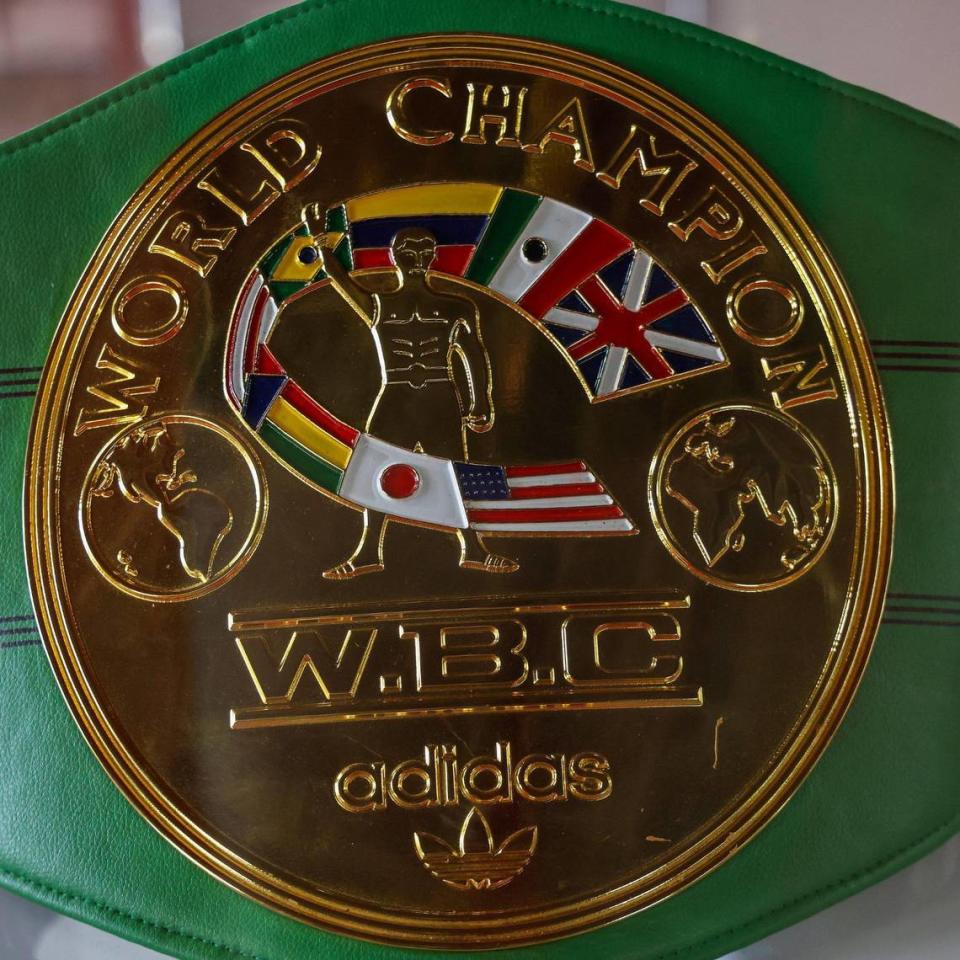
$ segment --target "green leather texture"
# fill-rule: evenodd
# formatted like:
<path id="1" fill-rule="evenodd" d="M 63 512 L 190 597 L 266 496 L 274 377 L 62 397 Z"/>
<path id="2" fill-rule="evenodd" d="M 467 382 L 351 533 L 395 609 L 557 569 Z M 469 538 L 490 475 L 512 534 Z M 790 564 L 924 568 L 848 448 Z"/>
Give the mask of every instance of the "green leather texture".
<path id="1" fill-rule="evenodd" d="M 602 956 L 614 960 L 707 960 L 762 937 L 872 883 L 945 841 L 960 827 L 960 571 L 956 548 L 960 526 L 960 431 L 960 332 L 956 293 L 957 252 L 960 248 L 960 131 L 936 119 L 737 42 L 672 20 L 599 0 L 316 0 L 295 6 L 196 49 L 0 147 L 0 279 L 3 332 L 0 367 L 0 884 L 49 906 L 180 958 L 267 960 L 425 957 L 431 954 L 374 946 L 317 931 L 248 901 L 194 867 L 140 818 L 99 767 L 65 707 L 35 631 L 23 561 L 20 507 L 24 455 L 37 377 L 55 328 L 81 272 L 113 218 L 156 166 L 213 116 L 255 88 L 298 66 L 353 45 L 424 32 L 479 31 L 528 36 L 577 47 L 646 76 L 689 102 L 730 132 L 780 183 L 838 260 L 874 344 L 890 414 L 896 459 L 897 519 L 891 592 L 872 662 L 848 718 L 815 771 L 778 817 L 731 862 L 670 901 L 604 929 L 560 942 L 496 954 L 503 960 Z"/>

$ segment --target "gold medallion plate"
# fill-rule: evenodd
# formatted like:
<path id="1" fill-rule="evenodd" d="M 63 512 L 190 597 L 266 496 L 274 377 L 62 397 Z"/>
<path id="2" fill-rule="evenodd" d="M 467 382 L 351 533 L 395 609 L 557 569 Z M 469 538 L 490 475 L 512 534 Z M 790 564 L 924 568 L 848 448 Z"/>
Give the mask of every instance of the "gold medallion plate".
<path id="1" fill-rule="evenodd" d="M 854 695 L 876 631 L 889 562 L 892 514 L 891 458 L 881 397 L 855 309 L 827 252 L 776 184 L 737 144 L 693 108 L 638 76 L 571 50 L 510 38 L 448 35 L 406 39 L 350 51 L 287 74 L 217 117 L 159 169 L 121 211 L 81 278 L 51 350 L 37 404 L 26 476 L 26 537 L 32 588 L 50 659 L 69 706 L 106 771 L 156 829 L 209 873 L 270 907 L 334 931 L 392 944 L 486 949 L 556 938 L 612 921 L 671 896 L 732 856 L 782 807 L 829 743 Z"/>

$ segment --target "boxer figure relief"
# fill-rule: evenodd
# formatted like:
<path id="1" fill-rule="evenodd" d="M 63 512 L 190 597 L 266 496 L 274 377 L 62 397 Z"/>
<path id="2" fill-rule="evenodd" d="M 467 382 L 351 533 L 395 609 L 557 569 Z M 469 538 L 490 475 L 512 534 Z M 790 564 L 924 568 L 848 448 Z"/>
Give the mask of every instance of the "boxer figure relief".
<path id="1" fill-rule="evenodd" d="M 468 297 L 435 292 L 428 284 L 427 273 L 436 255 L 436 239 L 426 230 L 411 227 L 398 232 L 391 242 L 391 259 L 397 270 L 399 285 L 395 291 L 374 295 L 359 285 L 333 254 L 334 239 L 324 232 L 323 211 L 315 204 L 304 209 L 304 221 L 316 240 L 324 271 L 348 303 L 370 326 L 383 371 L 383 385 L 365 425 L 367 432 L 396 445 L 453 461 L 468 460 L 467 430 L 479 433 L 489 430 L 494 420 L 489 357 L 481 339 L 478 308 Z M 322 573 L 326 579 L 343 580 L 384 570 L 383 547 L 389 516 L 365 508 L 363 529 L 357 547 L 347 559 Z M 454 531 L 460 545 L 460 567 L 494 573 L 509 573 L 519 568 L 515 560 L 489 552 L 475 529 Z"/>

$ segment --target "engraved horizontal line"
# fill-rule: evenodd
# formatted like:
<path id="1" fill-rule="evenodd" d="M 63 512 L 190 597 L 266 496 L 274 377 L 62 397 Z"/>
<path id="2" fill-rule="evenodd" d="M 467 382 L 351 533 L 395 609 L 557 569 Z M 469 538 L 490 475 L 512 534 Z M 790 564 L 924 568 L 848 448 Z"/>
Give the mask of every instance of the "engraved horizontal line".
<path id="1" fill-rule="evenodd" d="M 617 599 L 603 598 L 598 593 L 582 593 L 578 596 L 591 598 L 576 601 L 577 594 L 545 595 L 539 603 L 513 603 L 522 598 L 500 597 L 460 597 L 447 599 L 448 607 L 427 606 L 428 601 L 409 603 L 404 607 L 390 609 L 387 605 L 348 606 L 332 604 L 306 609 L 272 617 L 262 611 L 247 610 L 227 613 L 227 629 L 234 633 L 269 629 L 285 629 L 351 623 L 367 623 L 381 620 L 410 618 L 427 619 L 453 617 L 457 619 L 477 615 L 486 617 L 514 614 L 580 612 L 591 610 L 599 612 L 632 609 L 649 612 L 690 608 L 690 596 L 677 593 L 672 597 L 640 597 L 624 600 L 621 592 Z M 478 606 L 476 601 L 485 599 L 500 601 L 497 605 Z M 558 602 L 558 595 L 567 598 L 565 602 Z"/>
<path id="2" fill-rule="evenodd" d="M 524 864 L 530 860 L 531 850 L 521 850 L 514 851 L 506 850 L 498 853 L 482 851 L 469 851 L 465 854 L 430 853 L 423 861 L 425 866 L 443 871 L 446 875 L 463 874 L 472 872 L 480 865 L 486 866 L 489 870 L 499 872 L 513 872 L 519 864 Z"/>
<path id="3" fill-rule="evenodd" d="M 652 694 L 691 695 L 700 688 L 689 685 L 676 684 L 670 676 L 645 675 L 628 681 L 603 681 L 602 688 L 606 693 L 598 694 L 596 688 L 584 683 L 578 688 L 556 687 L 541 685 L 533 689 L 490 692 L 482 691 L 478 694 L 471 694 L 469 689 L 459 694 L 475 701 L 487 695 L 499 701 L 475 705 L 499 708 L 501 699 L 508 703 L 524 702 L 536 705 L 540 703 L 569 702 L 575 705 L 592 703 L 597 697 L 645 699 Z M 252 713 L 315 712 L 349 713 L 356 709 L 386 709 L 394 711 L 412 708 L 426 708 L 433 704 L 448 708 L 457 694 L 448 689 L 419 690 L 403 693 L 390 692 L 374 698 L 305 699 L 292 703 L 276 698 L 248 707 L 237 707 L 236 711 L 248 711 Z M 470 703 L 460 700 L 452 706 L 473 709 Z M 629 688 L 633 693 L 624 693 Z"/>
<path id="4" fill-rule="evenodd" d="M 43 366 L 21 366 L 17 367 L 0 368 L 0 375 L 10 374 L 33 373 L 39 373 L 43 371 Z"/>
<path id="5" fill-rule="evenodd" d="M 0 400 L 5 399 L 28 397 L 34 397 L 36 394 L 36 390 L 30 391 L 0 392 Z"/>
<path id="6" fill-rule="evenodd" d="M 485 862 L 475 864 L 461 871 L 452 871 L 445 867 L 433 865 L 425 861 L 424 866 L 439 879 L 456 884 L 467 884 L 471 881 L 480 882 L 487 880 L 493 882 L 508 880 L 518 874 L 530 859 L 532 855 L 528 855 L 525 861 L 502 868 L 496 868 Z"/>
<path id="7" fill-rule="evenodd" d="M 489 872 L 502 873 L 510 873 L 514 871 L 518 863 L 524 863 L 530 859 L 531 855 L 529 851 L 519 851 L 511 855 L 505 852 L 499 854 L 481 853 L 474 859 L 463 862 L 461 858 L 454 855 L 449 856 L 457 858 L 448 860 L 432 857 L 424 862 L 425 866 L 443 872 L 445 876 L 470 875 L 476 871 L 478 865 L 488 865 Z"/>
<path id="8" fill-rule="evenodd" d="M 432 859 L 423 861 L 425 866 L 447 878 L 458 878 L 467 879 L 477 874 L 478 870 L 482 870 L 484 876 L 488 876 L 492 878 L 513 875 L 531 859 L 532 854 L 528 852 L 521 852 L 519 856 L 500 862 L 504 854 L 481 854 L 474 860 L 465 863 L 438 861 Z"/>
<path id="9" fill-rule="evenodd" d="M 477 874 L 478 868 L 482 868 L 485 876 L 495 877 L 513 875 L 521 865 L 525 865 L 530 859 L 532 855 L 528 852 L 521 852 L 520 856 L 513 858 L 504 862 L 499 862 L 503 854 L 483 854 L 476 860 L 465 863 L 448 863 L 444 861 L 424 860 L 424 865 L 448 878 L 468 878 Z"/>
<path id="10" fill-rule="evenodd" d="M 501 861 L 505 854 L 492 854 L 482 853 L 474 860 L 465 862 L 437 860 L 432 859 L 423 861 L 426 867 L 451 878 L 458 877 L 467 878 L 476 874 L 478 867 L 483 868 L 484 875 L 491 876 L 506 876 L 515 873 L 518 867 L 526 864 L 531 859 L 531 853 L 522 851 L 517 856 Z"/>
<path id="11" fill-rule="evenodd" d="M 960 373 L 960 365 L 954 367 L 934 365 L 885 364 L 877 362 L 877 368 L 881 370 L 893 371 L 920 372 Z"/>
<path id="12" fill-rule="evenodd" d="M 915 619 L 895 618 L 883 617 L 882 624 L 921 626 L 956 627 L 960 627 L 960 620 L 949 621 L 925 619 Z"/>
<path id="13" fill-rule="evenodd" d="M 0 380 L 0 388 L 5 388 L 13 386 L 30 385 L 36 386 L 39 382 L 39 378 L 33 377 L 35 378 L 23 378 L 8 380 Z"/>
<path id="14" fill-rule="evenodd" d="M 463 619 L 468 616 L 488 617 L 511 615 L 580 612 L 590 611 L 605 612 L 632 610 L 647 612 L 683 608 L 689 605 L 679 602 L 648 603 L 624 601 L 592 604 L 544 604 L 525 606 L 515 606 L 417 610 L 383 611 L 361 614 L 348 614 L 305 617 L 293 619 L 253 621 L 231 621 L 229 628 L 232 632 L 244 632 L 265 629 L 285 629 L 344 624 L 375 623 L 385 620 L 398 620 L 414 618 L 419 621 L 454 619 Z"/>
<path id="15" fill-rule="evenodd" d="M 874 357 L 879 360 L 904 359 L 942 361 L 960 361 L 960 354 L 946 353 L 917 352 L 913 351 L 874 351 Z"/>
<path id="16" fill-rule="evenodd" d="M 15 622 L 33 622 L 35 617 L 31 614 L 27 615 L 12 615 L 0 617 L 0 623 Z"/>
<path id="17" fill-rule="evenodd" d="M 510 862 L 517 862 L 530 858 L 530 850 L 505 850 L 497 853 L 485 851 L 475 851 L 469 850 L 465 853 L 430 853 L 424 863 L 449 869 L 466 870 L 473 864 L 495 861 L 494 866 L 506 867 Z"/>
<path id="18" fill-rule="evenodd" d="M 955 609 L 951 607 L 933 606 L 914 606 L 893 604 L 886 606 L 884 613 L 907 613 L 911 614 L 926 613 L 960 615 L 960 609 Z"/>
<path id="19" fill-rule="evenodd" d="M 288 707 L 263 707 L 235 708 L 230 711 L 230 728 L 235 730 L 274 727 L 385 720 L 420 719 L 428 717 L 495 715 L 526 713 L 572 712 L 595 710 L 618 710 L 703 707 L 703 687 L 676 688 L 673 696 L 624 697 L 602 701 L 514 702 L 503 704 L 433 706 L 429 705 L 397 709 L 371 709 L 335 712 L 327 707 L 315 708 L 311 711 L 301 710 L 297 712 Z"/>
<path id="20" fill-rule="evenodd" d="M 32 646 L 39 646 L 42 642 L 38 639 L 29 639 L 31 640 L 8 641 L 0 642 L 0 650 Z"/>
<path id="21" fill-rule="evenodd" d="M 907 600 L 944 601 L 954 604 L 960 604 L 960 595 L 928 594 L 919 594 L 890 592 L 886 595 L 888 599 Z"/>
<path id="22" fill-rule="evenodd" d="M 905 340 L 877 338 L 870 341 L 873 346 L 922 347 L 960 348 L 960 341 L 920 340 Z"/>
<path id="23" fill-rule="evenodd" d="M 461 877 L 465 879 L 476 875 L 478 868 L 483 871 L 484 877 L 509 876 L 517 872 L 517 869 L 526 866 L 532 855 L 529 851 L 521 850 L 519 856 L 515 856 L 501 862 L 502 858 L 506 857 L 506 853 L 482 853 L 474 860 L 469 860 L 465 863 L 455 861 L 447 862 L 443 860 L 424 860 L 423 865 L 429 870 L 434 870 L 446 877 Z"/>
<path id="24" fill-rule="evenodd" d="M 37 632 L 34 626 L 26 626 L 24 627 L 10 627 L 0 629 L 0 636 L 5 636 L 29 634 L 36 634 Z"/>
<path id="25" fill-rule="evenodd" d="M 472 872 L 478 864 L 490 864 L 492 870 L 506 871 L 513 868 L 517 863 L 528 861 L 531 855 L 529 851 L 520 850 L 518 851 L 504 851 L 500 853 L 489 853 L 485 851 L 468 851 L 465 855 L 451 854 L 441 854 L 431 855 L 423 862 L 428 866 L 441 869 L 447 874 Z"/>

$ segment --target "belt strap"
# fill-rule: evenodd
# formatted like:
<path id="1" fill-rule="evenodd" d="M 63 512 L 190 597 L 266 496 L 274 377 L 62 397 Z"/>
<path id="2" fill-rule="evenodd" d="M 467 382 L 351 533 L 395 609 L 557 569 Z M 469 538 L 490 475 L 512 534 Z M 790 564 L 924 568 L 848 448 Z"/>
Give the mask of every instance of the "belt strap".
<path id="1" fill-rule="evenodd" d="M 378 0 L 308 0 L 202 46 L 0 146 L 0 258 L 6 332 L 0 367 L 0 492 L 0 849 L 0 884 L 36 901 L 181 958 L 288 960 L 320 956 L 366 958 L 415 955 L 347 941 L 268 911 L 207 876 L 153 832 L 110 782 L 84 743 L 62 701 L 35 630 L 22 558 L 19 502 L 33 391 L 54 329 L 79 275 L 115 215 L 153 169 L 204 123 L 253 89 L 311 60 L 358 44 L 422 32 L 467 31 L 515 34 L 576 46 L 638 72 L 694 104 L 733 135 L 779 180 L 830 247 L 858 303 L 880 367 L 897 455 L 897 537 L 888 607 L 861 691 L 831 748 L 780 816 L 729 863 L 676 897 L 611 927 L 548 946 L 503 952 L 500 956 L 712 959 L 812 913 L 908 864 L 953 834 L 960 824 L 960 728 L 955 697 L 960 668 L 956 487 L 960 465 L 960 440 L 944 413 L 958 409 L 960 386 L 953 264 L 960 245 L 960 222 L 948 213 L 960 190 L 960 132 L 944 122 L 735 41 L 663 17 L 598 0 L 449 0 L 411 5 Z"/>

